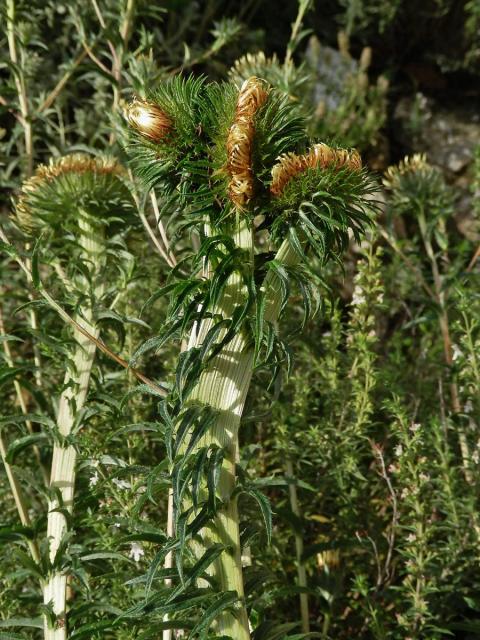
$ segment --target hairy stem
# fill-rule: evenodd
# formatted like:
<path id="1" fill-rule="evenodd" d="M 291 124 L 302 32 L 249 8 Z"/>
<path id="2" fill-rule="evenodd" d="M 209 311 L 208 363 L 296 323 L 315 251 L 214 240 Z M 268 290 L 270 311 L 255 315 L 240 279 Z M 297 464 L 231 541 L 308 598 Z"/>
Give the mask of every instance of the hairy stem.
<path id="1" fill-rule="evenodd" d="M 44 603 L 52 605 L 55 622 L 53 628 L 45 618 L 45 640 L 67 640 L 66 611 L 66 594 L 68 573 L 62 565 L 62 553 L 68 528 L 67 515 L 73 512 L 76 460 L 77 451 L 71 441 L 72 431 L 79 428 L 78 419 L 86 399 L 96 347 L 85 335 L 75 330 L 74 335 L 75 343 L 71 368 L 66 372 L 63 391 L 60 398 L 57 417 L 58 439 L 54 446 L 52 462 L 50 486 L 51 494 L 48 507 L 47 535 L 49 543 L 49 557 L 51 569 L 44 588 Z M 82 247 L 82 256 L 88 269 L 93 276 L 92 287 L 93 299 L 88 295 L 90 284 L 82 277 L 78 284 L 79 292 L 85 294 L 85 300 L 78 318 L 91 334 L 98 337 L 98 329 L 94 326 L 93 311 L 93 303 L 102 296 L 104 285 L 97 276 L 104 260 L 104 245 L 100 230 L 93 224 L 89 214 L 81 212 L 79 216 L 80 237 L 79 242 Z"/>

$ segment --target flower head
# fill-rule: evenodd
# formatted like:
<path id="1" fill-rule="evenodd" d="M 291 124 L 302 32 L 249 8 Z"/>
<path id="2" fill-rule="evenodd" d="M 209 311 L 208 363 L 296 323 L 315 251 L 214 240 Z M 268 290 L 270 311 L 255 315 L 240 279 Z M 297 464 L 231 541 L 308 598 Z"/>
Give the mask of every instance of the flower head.
<path id="1" fill-rule="evenodd" d="M 157 105 L 150 102 L 134 99 L 126 108 L 124 112 L 125 117 L 129 124 L 143 136 L 156 143 L 160 142 L 172 131 L 172 122 L 169 116 Z"/>
<path id="2" fill-rule="evenodd" d="M 57 158 L 51 159 L 48 165 L 42 164 L 37 167 L 34 175 L 23 183 L 19 197 L 16 204 L 16 216 L 21 227 L 25 230 L 30 232 L 41 224 L 37 215 L 43 211 L 49 213 L 58 201 L 63 208 L 63 199 L 71 199 L 77 203 L 83 194 L 95 198 L 95 188 L 98 187 L 98 194 L 104 194 L 114 189 L 120 192 L 126 189 L 118 178 L 124 174 L 124 170 L 114 158 L 104 157 L 93 157 L 83 153 L 76 153 Z"/>
<path id="3" fill-rule="evenodd" d="M 251 77 L 243 83 L 238 96 L 234 122 L 230 128 L 227 140 L 227 170 L 230 176 L 229 189 L 229 195 L 232 201 L 237 207 L 242 208 L 247 205 L 253 195 L 252 149 L 255 129 L 254 122 L 255 113 L 266 103 L 268 93 L 262 81 L 255 77 Z"/>
<path id="4" fill-rule="evenodd" d="M 386 188 L 391 189 L 397 188 L 401 177 L 409 174 L 428 169 L 429 167 L 425 154 L 415 154 L 411 156 L 407 156 L 397 165 L 391 166 L 386 170 L 384 180 L 383 178 L 383 183 Z"/>
<path id="5" fill-rule="evenodd" d="M 272 168 L 272 181 L 270 189 L 272 195 L 279 196 L 283 191 L 287 183 L 296 175 L 309 169 L 319 168 L 324 169 L 332 165 L 337 169 L 348 168 L 353 171 L 359 171 L 362 167 L 361 157 L 356 150 L 349 151 L 344 149 L 334 149 L 323 143 L 319 143 L 314 145 L 306 154 L 300 155 L 289 153 L 280 156 L 278 163 Z"/>

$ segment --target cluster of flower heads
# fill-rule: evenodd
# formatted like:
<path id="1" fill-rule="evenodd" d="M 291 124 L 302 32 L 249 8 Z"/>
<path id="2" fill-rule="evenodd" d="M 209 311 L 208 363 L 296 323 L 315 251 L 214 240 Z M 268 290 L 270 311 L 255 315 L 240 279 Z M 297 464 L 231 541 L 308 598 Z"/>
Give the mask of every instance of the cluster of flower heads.
<path id="1" fill-rule="evenodd" d="M 272 179 L 270 190 L 273 196 L 279 196 L 283 191 L 288 182 L 296 175 L 309 169 L 319 168 L 324 169 L 328 167 L 333 166 L 338 169 L 346 168 L 357 171 L 362 169 L 362 163 L 360 155 L 355 150 L 349 151 L 342 149 L 334 149 L 323 143 L 319 143 L 314 145 L 306 154 L 300 155 L 293 153 L 287 153 L 281 156 L 278 163 L 272 168 Z"/>
<path id="2" fill-rule="evenodd" d="M 48 165 L 39 165 L 36 169 L 34 175 L 24 182 L 16 204 L 16 216 L 21 227 L 26 230 L 31 231 L 35 226 L 34 208 L 32 204 L 32 198 L 46 186 L 50 185 L 59 178 L 70 174 L 80 176 L 88 174 L 98 176 L 103 175 L 120 176 L 124 174 L 124 168 L 113 158 L 96 158 L 83 153 L 77 153 L 58 158 L 51 159 Z"/>
<path id="3" fill-rule="evenodd" d="M 252 167 L 252 160 L 255 130 L 255 119 L 259 111 L 268 99 L 269 89 L 265 81 L 253 75 L 243 82 L 238 94 L 234 118 L 228 132 L 226 144 L 227 159 L 225 169 L 229 178 L 228 189 L 229 198 L 238 209 L 245 209 L 254 194 L 254 177 Z M 339 170 L 345 168 L 353 171 L 360 171 L 362 167 L 361 157 L 355 150 L 335 149 L 323 143 L 314 145 L 308 152 L 302 155 L 287 153 L 279 157 L 278 162 L 272 169 L 272 180 L 269 192 L 275 197 L 280 195 L 289 181 L 295 176 L 310 169 L 325 169 L 329 166 Z M 173 129 L 173 122 L 160 106 L 153 103 L 135 99 L 125 110 L 125 117 L 128 122 L 138 133 L 154 143 L 161 143 Z"/>
<path id="4" fill-rule="evenodd" d="M 251 77 L 243 83 L 238 96 L 234 121 L 230 128 L 227 140 L 227 169 L 230 176 L 229 189 L 229 195 L 233 203 L 239 208 L 243 208 L 253 196 L 254 182 L 252 167 L 252 150 L 255 131 L 254 119 L 257 112 L 265 103 L 268 97 L 268 92 L 265 88 L 263 81 L 255 77 Z"/>

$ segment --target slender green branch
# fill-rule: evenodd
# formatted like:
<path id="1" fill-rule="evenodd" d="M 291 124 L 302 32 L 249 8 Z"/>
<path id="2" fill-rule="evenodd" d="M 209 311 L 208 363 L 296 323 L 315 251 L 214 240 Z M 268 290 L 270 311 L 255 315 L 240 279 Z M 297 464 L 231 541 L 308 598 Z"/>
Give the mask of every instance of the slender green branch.
<path id="1" fill-rule="evenodd" d="M 453 351 L 449 325 L 449 319 L 442 276 L 439 269 L 437 259 L 432 244 L 426 221 L 425 214 L 422 208 L 418 215 L 418 219 L 420 231 L 425 250 L 431 265 L 432 275 L 434 285 L 435 301 L 439 307 L 438 318 L 440 330 L 442 336 L 445 362 L 450 370 L 453 364 Z M 463 470 L 465 478 L 470 485 L 473 481 L 473 477 L 471 469 L 471 455 L 466 434 L 462 425 L 457 425 L 459 445 L 462 457 Z M 460 399 L 458 387 L 457 383 L 453 380 L 450 381 L 450 390 L 451 406 L 454 414 L 458 415 L 461 411 Z"/>
<path id="2" fill-rule="evenodd" d="M 301 29 L 306 12 L 311 8 L 312 0 L 299 0 L 297 15 L 295 21 L 292 25 L 292 32 L 288 44 L 284 63 L 285 69 L 291 62 L 293 53 L 298 45 L 300 30 Z"/>
<path id="3" fill-rule="evenodd" d="M 21 523 L 25 527 L 31 527 L 31 522 L 22 488 L 11 465 L 6 461 L 7 453 L 7 448 L 0 432 L 0 455 L 1 455 L 5 470 Z M 32 559 L 36 564 L 40 564 L 40 552 L 36 541 L 28 538 L 27 543 Z"/>
<path id="4" fill-rule="evenodd" d="M 33 146 L 33 134 L 24 75 L 23 70 L 23 65 L 19 64 L 19 60 L 17 51 L 15 31 L 15 0 L 6 0 L 7 35 L 10 58 L 12 63 L 16 69 L 14 74 L 23 126 L 24 130 L 25 151 L 27 162 L 27 175 L 30 176 L 33 172 L 34 153 Z"/>
<path id="5" fill-rule="evenodd" d="M 15 379 L 13 382 L 19 405 L 24 416 L 28 414 L 28 410 L 22 390 L 18 380 Z M 49 475 L 41 459 L 40 451 L 37 445 L 34 445 L 33 449 L 46 486 L 49 484 Z M 3 348 L 5 356 L 5 361 L 10 368 L 14 368 L 14 363 L 11 351 L 7 340 L 3 341 Z M 0 305 L 0 336 L 5 335 L 5 331 L 3 311 Z M 31 420 L 26 420 L 26 425 L 30 434 L 33 434 L 34 430 Z"/>
<path id="6" fill-rule="evenodd" d="M 300 532 L 295 531 L 295 542 L 297 566 L 298 586 L 302 588 L 307 588 L 307 577 L 305 567 L 303 560 L 303 550 L 304 548 L 303 537 Z M 297 518 L 301 517 L 296 485 L 294 482 L 295 478 L 293 466 L 291 459 L 287 457 L 285 465 L 286 474 L 291 481 L 289 485 L 289 490 L 290 504 L 292 512 Z M 307 593 L 300 593 L 300 606 L 302 629 L 302 633 L 309 633 L 310 629 L 308 595 Z"/>

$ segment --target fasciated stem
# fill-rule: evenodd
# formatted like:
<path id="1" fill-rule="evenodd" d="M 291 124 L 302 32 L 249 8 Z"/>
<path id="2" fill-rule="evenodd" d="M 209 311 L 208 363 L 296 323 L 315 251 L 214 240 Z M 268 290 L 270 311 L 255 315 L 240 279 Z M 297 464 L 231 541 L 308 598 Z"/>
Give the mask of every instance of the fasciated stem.
<path id="1" fill-rule="evenodd" d="M 52 627 L 45 616 L 44 634 L 45 640 L 63 640 L 67 639 L 66 598 L 68 573 L 62 565 L 61 555 L 68 528 L 67 514 L 71 514 L 73 510 L 77 451 L 71 440 L 73 429 L 78 429 L 77 420 L 86 400 L 96 349 L 95 344 L 79 331 L 74 330 L 75 343 L 71 365 L 65 376 L 64 387 L 59 403 L 57 421 L 58 432 L 57 441 L 54 446 L 50 480 L 50 497 L 48 509 L 47 535 L 49 543 L 49 558 L 51 568 L 44 587 L 44 604 L 51 605 L 55 619 L 55 623 Z M 97 338 L 99 333 L 94 324 L 93 313 L 94 300 L 98 300 L 102 296 L 104 287 L 98 276 L 105 259 L 105 248 L 101 231 L 88 213 L 80 212 L 79 217 L 80 236 L 79 242 L 82 247 L 82 257 L 91 274 L 92 282 L 87 282 L 83 275 L 78 282 L 78 292 L 85 295 L 82 312 L 77 314 L 77 321 L 81 321 L 89 333 Z"/>
<path id="2" fill-rule="evenodd" d="M 223 505 L 213 520 L 201 533 L 201 545 L 193 549 L 198 556 L 204 549 L 220 543 L 227 548 L 208 570 L 222 591 L 236 591 L 239 601 L 235 611 L 221 613 L 217 621 L 216 632 L 236 640 L 250 640 L 250 632 L 247 611 L 245 606 L 237 500 L 234 494 L 236 483 L 236 467 L 238 444 L 238 431 L 254 368 L 254 350 L 246 332 L 240 329 L 233 339 L 224 346 L 220 353 L 215 356 L 201 374 L 197 385 L 189 397 L 189 402 L 209 406 L 215 410 L 218 416 L 214 424 L 199 443 L 197 448 L 214 445 L 224 449 L 225 456 L 218 484 L 217 493 Z M 212 317 L 202 322 L 200 327 L 194 327 L 189 343 L 190 347 L 200 345 L 218 317 L 231 318 L 235 308 L 246 300 L 247 292 L 241 274 L 236 271 L 229 277 L 220 301 L 212 313 Z M 270 271 L 265 279 L 263 287 L 265 294 L 265 321 L 274 322 L 278 317 L 281 305 L 281 288 L 277 276 Z M 235 237 L 236 244 L 253 257 L 252 230 L 244 222 Z M 285 265 L 297 263 L 298 257 L 287 239 L 277 253 L 276 260 Z"/>

